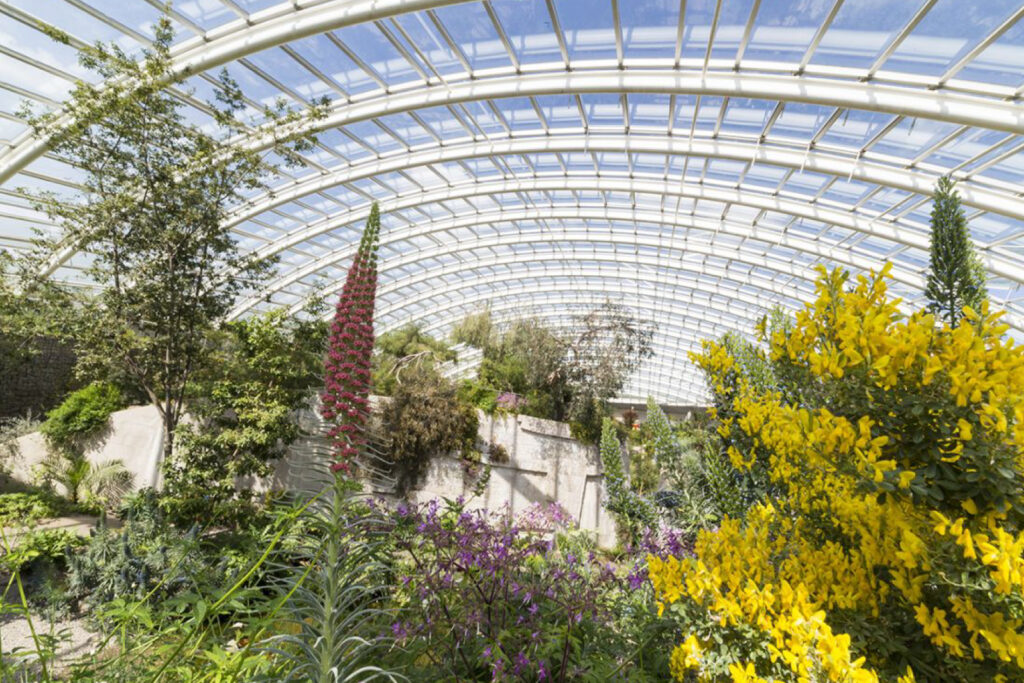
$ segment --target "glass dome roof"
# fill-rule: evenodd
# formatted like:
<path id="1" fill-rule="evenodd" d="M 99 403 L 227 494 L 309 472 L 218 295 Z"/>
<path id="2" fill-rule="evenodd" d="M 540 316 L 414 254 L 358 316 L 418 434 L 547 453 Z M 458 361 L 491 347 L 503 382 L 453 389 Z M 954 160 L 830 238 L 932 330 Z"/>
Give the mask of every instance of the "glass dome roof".
<path id="1" fill-rule="evenodd" d="M 654 357 L 632 378 L 622 398 L 692 405 L 706 400 L 702 380 L 686 356 L 701 340 L 731 331 L 750 336 L 759 317 L 776 304 L 792 310 L 811 297 L 815 264 L 842 265 L 855 273 L 893 262 L 893 290 L 911 307 L 919 305 L 928 258 L 930 192 L 939 176 L 950 174 L 957 180 L 995 304 L 1007 310 L 1013 335 L 1024 338 L 1024 69 L 1024 5 L 1018 0 L 418 0 L 180 0 L 170 10 L 178 32 L 174 63 L 186 80 L 175 88 L 194 122 L 209 124 L 202 102 L 211 97 L 214 72 L 225 67 L 242 87 L 252 108 L 253 127 L 234 144 L 268 147 L 257 113 L 280 99 L 299 109 L 325 95 L 331 99 L 329 115 L 314 123 L 319 140 L 304 169 L 272 179 L 272 191 L 251 195 L 229 218 L 242 248 L 281 258 L 276 273 L 262 290 L 239 302 L 234 316 L 270 306 L 300 308 L 309 297 L 337 292 L 371 201 L 379 200 L 383 214 L 378 330 L 416 321 L 437 335 L 486 303 L 501 321 L 532 313 L 560 326 L 607 297 L 657 325 Z M 145 46 L 164 7 L 160 0 L 9 0 L 0 4 L 0 247 L 21 250 L 46 219 L 31 210 L 22 188 L 73 196 L 78 174 L 30 133 L 15 113 L 25 99 L 38 108 L 59 108 L 74 79 L 92 77 L 77 65 L 75 47 L 112 40 L 131 52 Z M 88 255 L 69 249 L 50 263 L 54 278 L 83 284 Z M 44 32 L 49 25 L 67 33 L 71 45 L 56 44 Z"/>

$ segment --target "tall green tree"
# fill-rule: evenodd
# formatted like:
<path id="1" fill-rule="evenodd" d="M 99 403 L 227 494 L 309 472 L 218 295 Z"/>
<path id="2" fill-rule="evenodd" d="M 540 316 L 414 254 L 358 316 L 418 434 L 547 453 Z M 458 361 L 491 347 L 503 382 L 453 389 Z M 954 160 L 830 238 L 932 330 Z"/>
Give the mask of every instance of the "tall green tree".
<path id="1" fill-rule="evenodd" d="M 281 308 L 224 324 L 210 339 L 217 360 L 195 376 L 190 384 L 188 400 L 190 421 L 178 429 L 178 446 L 172 458 L 163 463 L 164 484 L 176 518 L 185 519 L 201 518 L 229 524 L 247 515 L 249 490 L 236 490 L 237 477 L 265 477 L 271 474 L 273 464 L 301 434 L 294 412 L 305 406 L 320 382 L 328 326 L 316 314 L 303 317 L 290 316 Z"/>
<path id="2" fill-rule="evenodd" d="M 376 338 L 372 366 L 373 389 L 377 395 L 390 396 L 401 382 L 406 371 L 422 368 L 432 370 L 443 362 L 456 360 L 456 353 L 445 343 L 430 336 L 414 323 L 410 323 L 382 335 Z"/>
<path id="3" fill-rule="evenodd" d="M 955 182 L 947 176 L 939 179 L 936 187 L 931 219 L 930 269 L 925 290 L 930 310 L 951 326 L 955 326 L 963 316 L 963 309 L 966 305 L 976 310 L 987 297 L 984 270 L 972 244 L 959 195 L 954 188 Z"/>
<path id="4" fill-rule="evenodd" d="M 185 411 L 188 383 L 213 357 L 207 336 L 225 319 L 239 292 L 265 276 L 271 265 L 241 254 L 225 222 L 229 209 L 245 195 L 263 186 L 263 181 L 274 169 L 257 150 L 226 144 L 226 140 L 247 130 L 240 116 L 245 104 L 238 86 L 222 71 L 214 102 L 210 102 L 213 135 L 183 116 L 181 100 L 166 89 L 182 80 L 172 67 L 173 29 L 165 17 L 155 25 L 155 40 L 138 61 L 114 45 L 98 45 L 80 53 L 80 62 L 99 77 L 100 84 L 77 82 L 63 108 L 73 121 L 69 126 L 63 114 L 26 115 L 37 134 L 48 139 L 52 150 L 82 171 L 82 195 L 73 201 L 50 195 L 37 197 L 37 206 L 61 224 L 64 233 L 55 249 L 72 245 L 93 255 L 86 270 L 100 291 L 87 305 L 85 323 L 76 331 L 77 351 L 83 367 L 125 378 L 156 407 L 164 424 L 164 458 L 173 452 L 175 431 Z M 308 139 L 281 140 L 273 149 L 292 161 L 311 144 Z M 277 123 L 298 115 L 282 111 Z M 305 115 L 321 115 L 323 102 Z"/>

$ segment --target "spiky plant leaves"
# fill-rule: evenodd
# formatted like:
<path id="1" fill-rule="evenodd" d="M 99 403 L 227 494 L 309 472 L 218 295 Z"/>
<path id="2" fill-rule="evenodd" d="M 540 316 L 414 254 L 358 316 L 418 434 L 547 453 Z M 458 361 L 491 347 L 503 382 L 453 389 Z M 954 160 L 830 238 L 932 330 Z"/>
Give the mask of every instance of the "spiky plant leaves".
<path id="1" fill-rule="evenodd" d="M 362 499 L 357 485 L 347 478 L 331 475 L 327 465 L 332 455 L 329 449 L 306 445 L 310 461 L 320 460 L 324 466 L 314 468 L 326 478 L 324 489 L 308 504 L 297 521 L 302 533 L 276 561 L 277 571 L 272 572 L 272 591 L 281 608 L 277 616 L 281 632 L 264 643 L 262 649 L 272 652 L 281 664 L 268 680 L 331 683 L 339 681 L 404 680 L 402 676 L 379 665 L 381 653 L 394 644 L 388 629 L 393 618 L 385 603 L 393 573 L 389 563 L 389 527 L 384 518 Z"/>
<path id="2" fill-rule="evenodd" d="M 962 317 L 965 305 L 977 311 L 987 298 L 984 270 L 973 247 L 959 195 L 954 188 L 954 182 L 948 176 L 938 179 L 931 218 L 930 270 L 928 275 L 925 293 L 930 303 L 929 309 L 952 327 L 957 325 Z"/>
<path id="3" fill-rule="evenodd" d="M 603 506 L 615 516 L 620 540 L 634 544 L 641 536 L 644 529 L 654 524 L 656 520 L 656 515 L 649 501 L 632 490 L 627 479 L 622 458 L 622 448 L 614 422 L 608 418 L 603 419 L 599 451 L 600 459 L 604 471 L 605 489 L 608 496 Z"/>

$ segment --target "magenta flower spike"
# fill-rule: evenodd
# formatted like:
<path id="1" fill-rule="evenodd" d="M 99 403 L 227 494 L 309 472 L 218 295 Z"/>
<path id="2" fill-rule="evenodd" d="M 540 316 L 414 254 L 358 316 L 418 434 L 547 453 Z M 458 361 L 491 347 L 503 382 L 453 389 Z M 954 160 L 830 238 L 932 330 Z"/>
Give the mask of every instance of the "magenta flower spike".
<path id="1" fill-rule="evenodd" d="M 366 428 L 370 409 L 371 374 L 370 370 L 374 341 L 373 318 L 377 280 L 376 260 L 379 243 L 380 220 L 378 204 L 373 203 L 358 250 L 350 267 L 337 306 L 331 329 L 325 364 L 325 387 L 322 396 L 321 415 L 330 425 L 328 436 L 331 440 L 334 459 L 331 470 L 350 473 L 352 461 L 365 449 L 367 442 Z"/>

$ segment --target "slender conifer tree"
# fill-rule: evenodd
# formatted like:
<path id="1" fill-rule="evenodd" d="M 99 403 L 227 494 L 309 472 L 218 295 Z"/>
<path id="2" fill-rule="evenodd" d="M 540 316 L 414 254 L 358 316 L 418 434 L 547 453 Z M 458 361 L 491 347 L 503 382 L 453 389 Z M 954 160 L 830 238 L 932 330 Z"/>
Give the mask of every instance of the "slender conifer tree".
<path id="1" fill-rule="evenodd" d="M 930 269 L 925 290 L 931 312 L 951 326 L 956 326 L 963 315 L 963 307 L 969 306 L 976 311 L 987 297 L 984 270 L 973 247 L 958 194 L 954 188 L 954 183 L 948 176 L 938 180 L 931 217 L 931 228 Z"/>

